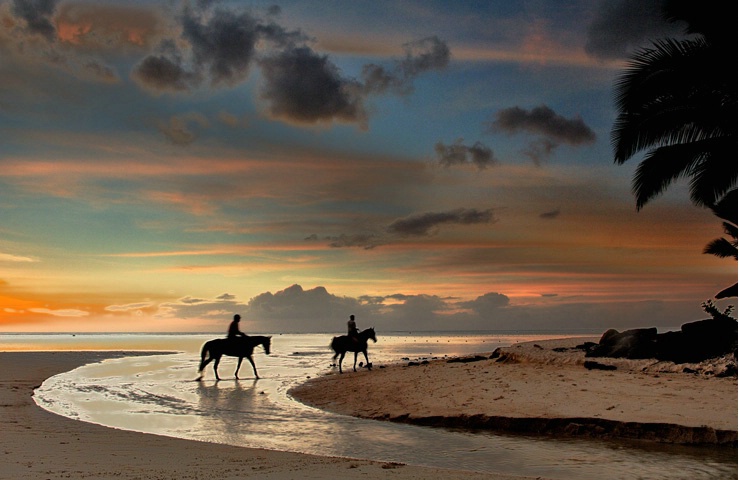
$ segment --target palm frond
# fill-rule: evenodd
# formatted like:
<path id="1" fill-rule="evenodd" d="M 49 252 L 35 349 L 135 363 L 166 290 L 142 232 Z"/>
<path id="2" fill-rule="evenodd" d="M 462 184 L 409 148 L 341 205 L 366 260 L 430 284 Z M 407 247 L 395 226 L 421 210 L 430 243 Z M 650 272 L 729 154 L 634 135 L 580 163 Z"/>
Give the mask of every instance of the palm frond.
<path id="1" fill-rule="evenodd" d="M 708 139 L 701 141 L 662 146 L 648 152 L 637 168 L 632 181 L 632 190 L 636 197 L 637 209 L 641 209 L 649 200 L 660 194 L 674 181 L 684 176 L 694 174 L 701 169 L 707 158 L 712 158 L 711 153 L 714 149 L 721 148 L 726 144 L 724 139 Z M 713 191 L 713 183 L 706 187 L 700 182 L 696 187 Z M 720 168 L 708 168 L 704 171 L 712 173 Z M 701 191 L 701 196 L 708 196 L 708 193 Z M 731 185 L 723 190 L 722 194 L 729 190 Z M 716 198 L 707 203 L 712 205 Z M 702 177 L 701 181 L 708 181 Z M 731 182 L 730 177 L 726 181 Z"/>
<path id="2" fill-rule="evenodd" d="M 738 201 L 737 188 L 735 187 L 726 193 L 720 200 L 710 207 L 714 214 L 721 219 L 731 222 L 735 225 L 738 224 L 737 219 Z M 733 237 L 737 237 L 735 233 Z"/>
<path id="3" fill-rule="evenodd" d="M 737 247 L 730 242 L 724 238 L 717 238 L 709 243 L 704 249 L 703 252 L 705 254 L 710 254 L 721 258 L 725 258 L 732 257 L 737 259 Z"/>

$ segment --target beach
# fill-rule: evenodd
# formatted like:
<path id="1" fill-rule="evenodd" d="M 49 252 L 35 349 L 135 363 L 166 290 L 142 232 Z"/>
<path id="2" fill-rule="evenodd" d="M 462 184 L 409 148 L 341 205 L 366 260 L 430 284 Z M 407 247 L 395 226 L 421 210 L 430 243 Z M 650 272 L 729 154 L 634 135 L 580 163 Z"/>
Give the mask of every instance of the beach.
<path id="1" fill-rule="evenodd" d="M 32 399 L 33 390 L 47 378 L 82 365 L 114 357 L 138 355 L 142 352 L 0 352 L 0 450 L 2 457 L 1 479 L 28 479 L 90 478 L 99 479 L 214 479 L 225 480 L 243 478 L 288 479 L 359 478 L 420 479 L 434 478 L 491 479 L 510 480 L 524 478 L 504 475 L 492 475 L 345 458 L 336 458 L 240 447 L 187 440 L 115 429 L 74 420 L 51 413 L 37 406 Z"/>
<path id="2" fill-rule="evenodd" d="M 716 376 L 726 366 L 718 362 L 688 366 L 650 360 L 588 359 L 575 347 L 583 338 L 527 342 L 469 356 L 419 359 L 353 370 L 346 362 L 344 375 L 332 369 L 290 390 L 291 397 L 320 409 L 358 417 L 426 425 L 490 430 L 507 434 L 533 434 L 555 438 L 576 436 L 594 442 L 612 438 L 637 438 L 641 441 L 716 445 L 729 449 L 736 445 L 737 401 L 737 378 Z M 196 441 L 116 429 L 59 416 L 35 405 L 32 391 L 50 376 L 108 358 L 149 355 L 153 352 L 0 352 L 0 401 L 3 466 L 0 479 L 64 478 L 195 479 L 273 478 L 398 478 L 523 479 L 528 477 L 423 467 L 398 463 L 303 454 Z M 586 369 L 586 360 L 594 360 L 615 370 Z"/>
<path id="3" fill-rule="evenodd" d="M 483 429 L 501 432 L 583 437 L 619 438 L 682 444 L 716 444 L 737 445 L 737 378 L 718 376 L 727 367 L 720 361 L 698 365 L 678 365 L 668 362 L 603 358 L 586 358 L 583 350 L 575 348 L 584 338 L 523 343 L 501 348 L 492 359 L 490 353 L 455 360 L 441 359 L 405 363 L 355 372 L 348 365 L 344 374 L 332 373 L 309 381 L 289 392 L 294 398 L 321 409 L 365 418 L 437 426 Z M 585 368 L 585 361 L 593 361 L 606 370 Z"/>

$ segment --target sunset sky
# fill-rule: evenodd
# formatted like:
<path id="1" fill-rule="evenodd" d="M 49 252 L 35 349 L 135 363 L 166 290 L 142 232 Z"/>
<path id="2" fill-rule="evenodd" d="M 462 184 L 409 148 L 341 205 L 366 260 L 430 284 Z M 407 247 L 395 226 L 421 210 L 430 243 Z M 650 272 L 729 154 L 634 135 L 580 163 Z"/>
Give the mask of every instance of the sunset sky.
<path id="1" fill-rule="evenodd" d="M 737 280 L 736 262 L 702 254 L 704 245 L 723 234 L 720 222 L 709 210 L 692 206 L 683 181 L 637 213 L 630 182 L 641 155 L 620 167 L 613 163 L 609 135 L 615 116 L 613 86 L 628 53 L 652 39 L 679 34 L 682 26 L 662 23 L 655 3 L 643 1 L 256 1 L 5 1 L 0 1 L 0 211 L 0 332 L 225 331 L 232 314 L 241 313 L 244 332 L 344 331 L 347 315 L 356 314 L 359 328 L 374 326 L 380 331 L 593 329 L 672 326 L 706 317 L 699 304 Z"/>

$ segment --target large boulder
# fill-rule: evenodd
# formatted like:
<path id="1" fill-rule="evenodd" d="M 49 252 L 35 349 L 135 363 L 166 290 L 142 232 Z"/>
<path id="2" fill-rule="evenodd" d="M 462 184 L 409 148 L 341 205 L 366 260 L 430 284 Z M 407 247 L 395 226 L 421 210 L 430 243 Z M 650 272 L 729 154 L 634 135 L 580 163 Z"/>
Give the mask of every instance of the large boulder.
<path id="1" fill-rule="evenodd" d="M 590 350 L 586 355 L 588 357 L 604 357 L 638 359 L 652 358 L 655 350 L 654 346 L 657 336 L 657 328 L 644 328 L 642 329 L 633 329 L 622 332 L 612 329 L 605 332 L 602 336 L 597 346 Z"/>
<path id="2" fill-rule="evenodd" d="M 610 329 L 603 334 L 598 344 L 586 353 L 586 357 L 604 357 L 638 359 L 650 358 L 677 363 L 696 363 L 730 353 L 737 353 L 737 321 L 730 318 L 723 319 L 710 319 L 687 323 L 681 326 L 681 331 L 669 331 L 658 335 L 656 328 L 633 329 L 622 332 Z"/>

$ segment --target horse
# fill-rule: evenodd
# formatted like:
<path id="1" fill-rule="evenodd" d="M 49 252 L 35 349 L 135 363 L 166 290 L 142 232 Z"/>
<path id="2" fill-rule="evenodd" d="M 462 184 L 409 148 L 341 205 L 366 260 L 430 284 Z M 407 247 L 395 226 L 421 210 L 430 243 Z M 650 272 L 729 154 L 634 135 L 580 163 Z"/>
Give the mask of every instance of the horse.
<path id="1" fill-rule="evenodd" d="M 271 336 L 246 336 L 229 339 L 220 338 L 208 341 L 203 346 L 201 352 L 201 360 L 198 372 L 201 376 L 196 380 L 201 380 L 204 376 L 203 371 L 207 364 L 214 360 L 213 368 L 217 380 L 220 380 L 217 369 L 222 355 L 238 357 L 238 364 L 235 373 L 236 379 L 239 379 L 238 374 L 243 358 L 247 358 L 253 367 L 255 378 L 259 379 L 256 367 L 252 357 L 254 347 L 261 344 L 266 354 L 270 355 Z"/>
<path id="2" fill-rule="evenodd" d="M 342 368 L 342 361 L 347 351 L 354 352 L 354 371 L 356 372 L 357 357 L 359 352 L 363 353 L 367 362 L 367 368 L 371 370 L 371 364 L 368 359 L 367 352 L 368 339 L 372 339 L 376 344 L 377 340 L 375 334 L 374 328 L 369 328 L 358 333 L 356 340 L 346 335 L 333 337 L 330 347 L 334 350 L 335 354 L 333 360 L 340 356 L 338 364 L 340 373 L 343 373 Z"/>

